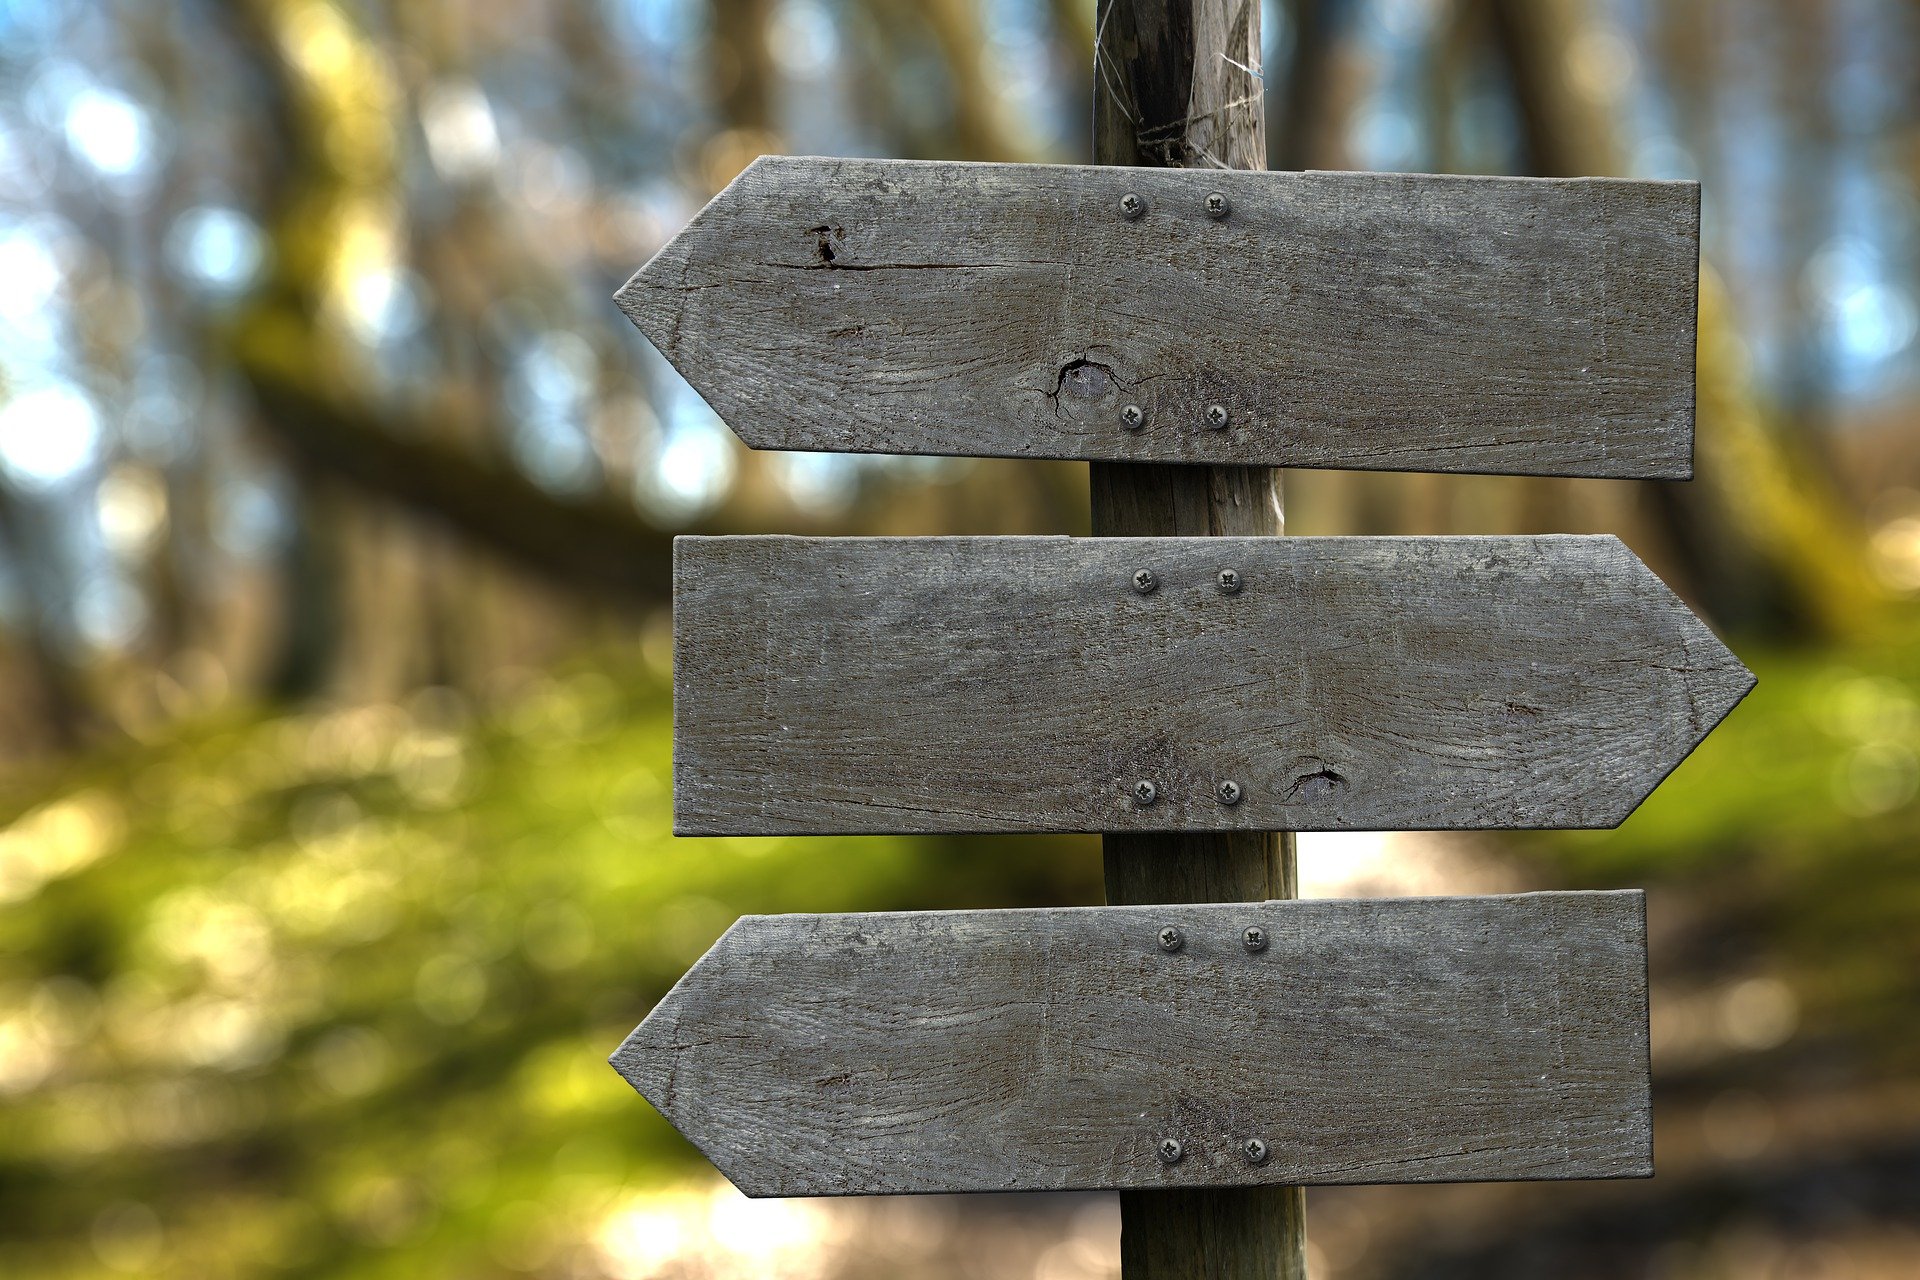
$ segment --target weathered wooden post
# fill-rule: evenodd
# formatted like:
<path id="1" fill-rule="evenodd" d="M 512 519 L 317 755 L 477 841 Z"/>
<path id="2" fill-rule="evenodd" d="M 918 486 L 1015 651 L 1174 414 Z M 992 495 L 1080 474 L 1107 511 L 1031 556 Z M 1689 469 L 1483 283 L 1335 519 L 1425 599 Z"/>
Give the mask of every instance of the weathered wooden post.
<path id="1" fill-rule="evenodd" d="M 1260 0 L 1099 0 L 1093 82 L 1093 162 L 1102 165 L 1265 170 L 1266 164 Z M 1123 1273 L 1130 1280 L 1210 1275 L 1229 1280 L 1305 1280 L 1305 1196 L 1300 1187 L 1256 1187 L 1160 1193 L 1121 1192 Z M 1193 467 L 1095 461 L 1089 465 L 1093 533 L 1097 536 L 1276 536 L 1285 533 L 1281 475 L 1270 468 L 1239 465 Z M 1114 905 L 1280 899 L 1298 896 L 1293 833 L 1248 832 L 1189 835 L 1110 834 L 1103 838 L 1107 900 Z"/>
<path id="2" fill-rule="evenodd" d="M 614 1052 L 615 1066 L 748 1195 L 1118 1189 L 1128 1279 L 1301 1277 L 1304 1184 L 1648 1176 L 1652 1163 L 1643 907 L 1638 893 L 1313 903 L 1292 901 L 1292 831 L 1614 826 L 1752 687 L 1746 669 L 1613 537 L 1281 539 L 1276 466 L 1658 478 L 1690 475 L 1698 191 L 1689 184 L 1237 172 L 1259 161 L 1257 6 L 1110 0 L 1100 10 L 1101 155 L 1143 168 L 761 158 L 621 289 L 620 306 L 745 441 L 753 447 L 1087 459 L 1098 538 L 679 538 L 674 546 L 676 834 L 1087 831 L 1107 837 L 1108 907 L 742 919 Z"/>

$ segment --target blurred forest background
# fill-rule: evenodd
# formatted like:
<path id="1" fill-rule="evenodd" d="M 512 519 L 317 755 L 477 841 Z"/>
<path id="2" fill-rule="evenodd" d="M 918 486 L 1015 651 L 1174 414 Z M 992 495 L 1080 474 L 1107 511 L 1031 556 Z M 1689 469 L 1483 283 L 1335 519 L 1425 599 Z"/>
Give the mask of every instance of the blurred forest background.
<path id="1" fill-rule="evenodd" d="M 746 1203 L 603 1064 L 608 1051 L 739 912 L 1098 902 L 1098 845 L 1090 839 L 671 840 L 668 836 L 668 543 L 673 532 L 1085 532 L 1085 468 L 1068 465 L 746 453 L 616 312 L 612 290 L 744 164 L 763 151 L 1081 162 L 1089 152 L 1092 0 L 0 0 L 0 1206 L 0 1275 L 27 1277 L 1096 1277 L 1117 1275 L 1117 1210 L 1103 1196 Z M 1750 701 L 1618 832 L 1302 839 L 1309 894 L 1647 886 L 1651 901 L 1659 1177 L 1648 1183 L 1333 1189 L 1309 1195 L 1313 1266 L 1322 1277 L 1913 1277 L 1920 1266 L 1920 355 L 1920 10 L 1908 0 L 1271 0 L 1264 13 L 1272 166 L 1697 178 L 1705 185 L 1697 475 L 1693 485 L 1290 472 L 1290 533 L 1616 531 L 1712 620 L 1762 676 Z"/>

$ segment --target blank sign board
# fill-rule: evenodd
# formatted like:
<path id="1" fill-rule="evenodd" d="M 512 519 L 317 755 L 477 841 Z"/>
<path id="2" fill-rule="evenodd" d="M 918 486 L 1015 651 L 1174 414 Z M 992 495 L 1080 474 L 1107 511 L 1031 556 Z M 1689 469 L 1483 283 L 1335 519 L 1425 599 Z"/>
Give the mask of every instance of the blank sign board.
<path id="1" fill-rule="evenodd" d="M 1346 173 L 1265 173 L 767 157 L 749 167 L 619 291 L 620 306 L 744 441 L 757 448 L 1675 479 L 1691 474 L 1699 205 L 1696 184 L 1601 179 L 1555 180 Z"/>
<path id="2" fill-rule="evenodd" d="M 1619 823 L 1749 690 L 1753 677 L 1647 568 L 1610 535 L 1470 538 L 1127 539 L 1003 538 L 846 539 L 678 538 L 675 552 L 675 830 L 682 834 L 1078 831 L 1082 832 L 1601 827 Z"/>
<path id="3" fill-rule="evenodd" d="M 742 918 L 614 1053 L 613 1065 L 745 1193 L 758 1196 L 1649 1176 L 1651 1172 L 1645 941 L 1641 894 L 1625 892 L 1498 897 Z"/>

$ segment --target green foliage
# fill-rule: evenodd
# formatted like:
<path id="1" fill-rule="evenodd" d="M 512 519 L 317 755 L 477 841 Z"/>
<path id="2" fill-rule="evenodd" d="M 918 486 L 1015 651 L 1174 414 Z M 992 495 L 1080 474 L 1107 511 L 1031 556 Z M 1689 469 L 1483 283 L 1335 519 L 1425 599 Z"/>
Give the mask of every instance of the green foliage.
<path id="1" fill-rule="evenodd" d="M 1091 841 L 675 840 L 669 834 L 669 696 L 654 672 L 582 669 L 557 679 L 531 675 L 489 710 L 436 690 L 409 702 L 223 725 L 87 766 L 48 789 L 0 838 L 0 1097 L 0 1192 L 8 1206 L 0 1274 L 475 1276 L 565 1266 L 630 1195 L 691 1169 L 697 1157 L 604 1063 L 621 1038 L 738 914 L 1097 900 L 1098 863 Z"/>
<path id="2" fill-rule="evenodd" d="M 618 1041 L 738 914 L 1098 902 L 1098 848 L 1092 839 L 904 839 L 676 840 L 670 836 L 669 696 L 661 672 L 621 659 L 510 680 L 480 705 L 437 689 L 404 703 L 219 723 L 75 767 L 15 798 L 0 846 L 0 1116 L 0 1274 L 38 1277 L 597 1274 L 605 1241 L 634 1231 L 641 1198 L 703 1167 L 696 1156 L 603 1062 Z M 1686 926 L 1656 937 L 1656 1023 L 1676 988 L 1732 989 L 1759 972 L 1792 993 L 1799 1032 L 1721 1067 L 1790 1080 L 1793 1054 L 1844 1052 L 1888 1079 L 1917 1060 L 1909 1013 L 1920 994 L 1920 940 L 1902 925 L 1920 905 L 1914 793 L 1920 781 L 1920 662 L 1904 634 L 1832 657 L 1780 652 L 1756 659 L 1760 689 L 1618 832 L 1530 834 L 1513 841 L 1534 882 L 1649 887 L 1656 917 Z"/>
<path id="3" fill-rule="evenodd" d="M 1596 887 L 1644 886 L 1656 900 L 1649 909 L 1687 922 L 1666 948 L 1695 981 L 1760 972 L 1772 975 L 1790 990 L 1803 1030 L 1788 1055 L 1838 1054 L 1877 1076 L 1920 1065 L 1912 1011 L 1920 1001 L 1920 936 L 1910 925 L 1920 905 L 1920 641 L 1909 624 L 1838 652 L 1788 651 L 1743 655 L 1760 678 L 1758 687 L 1648 801 L 1616 831 L 1540 833 L 1516 841 L 1574 884 Z"/>

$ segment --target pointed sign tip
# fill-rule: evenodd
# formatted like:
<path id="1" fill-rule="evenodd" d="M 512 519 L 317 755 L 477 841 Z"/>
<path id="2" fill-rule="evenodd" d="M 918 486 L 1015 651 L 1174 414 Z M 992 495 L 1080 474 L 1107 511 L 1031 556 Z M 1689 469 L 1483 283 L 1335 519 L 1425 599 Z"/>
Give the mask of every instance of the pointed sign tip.
<path id="1" fill-rule="evenodd" d="M 659 246 L 642 266 L 613 295 L 615 303 L 658 345 L 662 345 L 654 337 L 657 326 L 649 327 L 648 320 L 657 321 L 682 309 L 685 301 L 683 291 L 664 282 L 669 270 L 678 266 L 683 272 L 688 258 L 686 244 L 714 208 L 727 200 L 730 192 L 775 157 L 761 155 L 749 163 L 676 233 Z"/>
<path id="2" fill-rule="evenodd" d="M 740 1163 L 742 1156 L 717 1135 L 700 1132 L 681 1105 L 682 1087 L 691 1082 L 683 1077 L 681 1058 L 702 1048 L 702 1043 L 681 1041 L 679 1004 L 684 990 L 705 961 L 702 957 L 607 1059 L 609 1063 L 634 1091 L 708 1160 L 744 1196 L 757 1199 L 782 1194 L 781 1188 L 767 1181 L 766 1170 Z M 703 975 L 702 982 L 723 981 L 731 975 L 723 965 L 716 974 Z"/>
<path id="3" fill-rule="evenodd" d="M 707 835 L 967 831 L 1142 831 L 1608 827 L 1617 824 L 1745 695 L 1753 676 L 1617 537 L 1561 534 L 1454 539 L 1080 539 L 1036 544 L 1019 538 L 877 539 L 740 538 L 676 543 L 676 830 Z M 925 675 L 983 655 L 1020 655 L 994 672 L 1009 702 L 1050 707 L 1050 725 L 988 734 L 978 701 Z M 1162 654 L 1176 644 L 1206 646 L 1207 664 L 1148 658 L 1122 696 L 1087 678 L 1086 652 Z M 1303 686 L 1353 707 L 1344 740 L 1311 723 L 1291 723 L 1273 690 Z M 1153 773 L 1166 742 L 1233 773 L 1235 800 L 1220 804 L 1212 787 Z M 887 665 L 817 657 L 902 650 L 889 638 L 909 630 L 937 637 Z M 1017 775 L 1023 784 L 983 807 L 973 778 Z M 1141 736 L 1168 705 L 1195 708 L 1159 743 Z M 1215 612 L 1220 566 L 1233 565 L 1247 587 Z M 1226 687 L 1214 673 L 1225 661 L 1263 674 Z M 1488 763 L 1463 787 L 1462 758 Z M 1154 590 L 1129 586 L 1150 562 Z M 1147 804 L 1133 799 L 1135 780 L 1152 781 Z M 739 654 L 759 654 L 763 667 L 743 670 Z M 1355 646 L 1360 633 L 1393 641 Z"/>
<path id="4" fill-rule="evenodd" d="M 665 355 L 670 355 L 665 341 L 668 331 L 666 323 L 673 309 L 663 300 L 655 282 L 662 259 L 672 247 L 670 243 L 658 252 L 627 281 L 613 296 L 614 302 L 635 326 Z"/>
<path id="5" fill-rule="evenodd" d="M 1727 672 L 1726 686 L 1723 691 L 1724 705 L 1702 736 L 1712 733 L 1758 686 L 1758 677 L 1736 658 Z"/>
<path id="6" fill-rule="evenodd" d="M 672 337 L 672 362 L 732 426 L 764 418 L 755 447 L 917 454 L 1683 479 L 1690 470 L 1696 220 L 1673 190 L 1650 183 L 1120 169 L 761 155 L 746 165 L 676 234 L 646 274 L 653 296 L 631 300 Z M 1233 216 L 1210 227 L 1204 261 L 1154 249 L 1156 230 L 1221 188 Z M 1105 372 L 1035 407 L 1059 353 L 1086 345 L 1085 316 L 1095 316 Z M 1144 431 L 1114 430 L 1121 386 L 1149 388 Z M 1195 433 L 1173 428 L 1218 404 L 1233 416 L 1233 430 Z M 1338 298 L 1365 295 L 1381 321 L 1354 329 Z M 1201 311 L 1152 305 L 1199 286 L 1210 301 Z M 1117 212 L 1127 195 L 1145 202 L 1139 222 Z M 1527 283 L 1546 274 L 1562 283 L 1546 297 Z M 1481 372 L 1463 386 L 1451 374 L 1465 364 Z M 1345 285 L 1330 295 L 1317 283 L 1332 276 Z"/>
<path id="7" fill-rule="evenodd" d="M 659 1033 L 655 1015 L 672 1000 L 672 993 L 631 1032 L 609 1058 L 609 1063 L 621 1078 L 664 1119 L 677 1130 L 683 1129 L 684 1117 L 676 1115 L 677 1083 L 680 1074 L 678 1059 L 687 1046 L 672 1043 L 671 1038 Z"/>
<path id="8" fill-rule="evenodd" d="M 617 1073 L 646 1098 L 646 1093 L 640 1082 L 646 1074 L 650 1054 L 646 1051 L 648 1047 L 645 1035 L 648 1024 L 643 1020 L 621 1043 L 609 1056 L 608 1063 Z"/>
<path id="9" fill-rule="evenodd" d="M 696 964 L 623 1073 L 747 1197 L 977 1191 L 1243 1186 L 1275 1183 L 1644 1176 L 1649 1147 L 1643 896 L 1553 893 L 1508 896 L 742 918 L 725 952 Z M 1382 994 L 1361 1008 L 1319 985 L 1277 980 L 1332 949 L 1356 987 Z M 1186 1029 L 1187 1054 L 1105 1054 L 1090 1068 L 1086 1050 L 1174 1026 Z M 1291 1132 L 1259 1166 L 1239 1157 L 1245 1134 Z M 1171 959 L 1154 940 L 1176 910 L 1188 943 Z M 1171 1167 L 1155 1154 L 1162 1135 L 1182 1133 L 1188 1158 Z M 1418 1021 L 1421 1034 L 1381 1043 L 1377 1027 L 1404 1017 Z M 1270 944 L 1251 954 L 1242 940 L 1250 921 L 1260 923 Z M 1255 1024 L 1272 1041 L 1250 1056 L 1244 1038 Z M 1498 1012 L 1509 1000 L 1532 1011 L 1522 1025 Z M 1382 1115 L 1357 1133 L 1348 1121 L 1366 1107 Z M 1494 1123 L 1501 1143 L 1474 1140 Z"/>
<path id="10" fill-rule="evenodd" d="M 1689 611 L 1686 616 L 1688 624 L 1705 637 L 1709 661 L 1689 668 L 1689 691 L 1693 722 L 1692 739 L 1686 750 L 1659 772 L 1604 824 L 1604 829 L 1617 829 L 1707 740 L 1757 686 L 1757 678 L 1702 621 Z M 1687 645 L 1687 656 L 1692 659 L 1700 642 Z"/>

